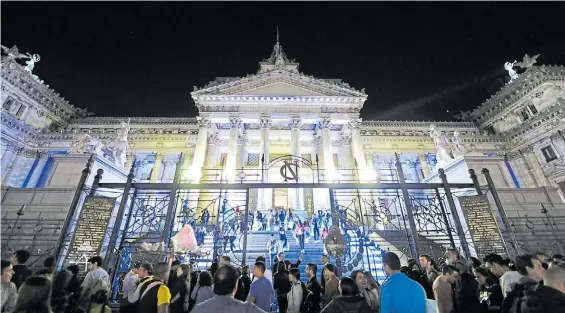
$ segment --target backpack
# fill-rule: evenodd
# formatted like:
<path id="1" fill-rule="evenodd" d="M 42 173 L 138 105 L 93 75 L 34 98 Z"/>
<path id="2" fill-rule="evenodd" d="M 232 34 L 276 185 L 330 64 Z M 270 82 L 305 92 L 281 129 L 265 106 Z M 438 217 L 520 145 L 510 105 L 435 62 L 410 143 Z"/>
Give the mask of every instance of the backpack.
<path id="1" fill-rule="evenodd" d="M 313 293 L 309 290 L 306 287 L 303 282 L 301 282 L 301 286 L 303 291 L 303 295 L 301 304 L 300 305 L 300 312 L 309 313 L 309 312 L 313 312 L 313 305 L 312 301 Z"/>

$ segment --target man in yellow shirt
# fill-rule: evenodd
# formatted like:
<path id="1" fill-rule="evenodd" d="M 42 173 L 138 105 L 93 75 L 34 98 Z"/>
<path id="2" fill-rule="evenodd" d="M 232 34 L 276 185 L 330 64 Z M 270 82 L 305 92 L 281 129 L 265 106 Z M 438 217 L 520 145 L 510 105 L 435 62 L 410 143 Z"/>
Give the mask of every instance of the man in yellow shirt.
<path id="1" fill-rule="evenodd" d="M 153 279 L 144 283 L 145 287 L 141 292 L 138 309 L 138 313 L 167 313 L 170 304 L 171 296 L 170 290 L 165 284 L 169 271 L 170 265 L 166 262 L 158 262 L 153 269 Z"/>

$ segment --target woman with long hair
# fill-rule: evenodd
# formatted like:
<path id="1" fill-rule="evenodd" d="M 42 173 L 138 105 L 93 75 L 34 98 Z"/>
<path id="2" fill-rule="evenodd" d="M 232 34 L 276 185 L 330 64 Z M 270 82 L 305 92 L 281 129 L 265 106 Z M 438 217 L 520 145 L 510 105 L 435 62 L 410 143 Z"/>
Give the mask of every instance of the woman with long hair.
<path id="1" fill-rule="evenodd" d="M 340 295 L 334 298 L 320 313 L 344 313 L 348 312 L 369 313 L 377 312 L 372 309 L 364 298 L 359 295 L 359 289 L 355 281 L 347 276 L 340 279 L 338 288 Z"/>
<path id="2" fill-rule="evenodd" d="M 490 307 L 500 307 L 504 298 L 501 287 L 496 281 L 492 273 L 490 273 L 487 269 L 480 267 L 474 269 L 475 278 L 479 282 L 480 286 L 479 290 L 480 292 L 480 300 L 483 304 L 483 306 Z"/>
<path id="3" fill-rule="evenodd" d="M 483 312 L 483 307 L 479 300 L 479 285 L 472 275 L 468 273 L 461 273 L 457 279 L 455 291 L 455 300 L 456 305 L 455 310 L 458 313 L 478 313 Z"/>
<path id="4" fill-rule="evenodd" d="M 62 313 L 66 311 L 69 304 L 69 293 L 67 289 L 72 277 L 72 273 L 68 270 L 63 270 L 54 275 L 52 283 L 52 294 L 50 303 L 52 308 L 53 313 Z"/>
<path id="5" fill-rule="evenodd" d="M 287 271 L 285 262 L 282 261 L 277 264 L 277 271 L 274 277 L 273 283 L 275 292 L 276 292 L 277 300 L 279 308 L 279 313 L 286 313 L 288 302 L 287 295 L 289 291 L 290 293 L 291 285 L 289 279 L 289 275 L 291 274 Z"/>
<path id="6" fill-rule="evenodd" d="M 50 301 L 51 295 L 51 282 L 46 276 L 32 276 L 25 281 L 20 288 L 18 294 L 18 299 L 13 313 L 51 313 Z"/>
<path id="7" fill-rule="evenodd" d="M 108 292 L 105 290 L 98 290 L 92 297 L 90 301 L 89 308 L 87 311 L 89 313 L 110 313 L 112 312 L 111 308 L 107 305 L 109 298 Z"/>
<path id="8" fill-rule="evenodd" d="M 379 299 L 379 294 L 370 290 L 367 277 L 363 271 L 359 270 L 352 271 L 351 277 L 355 282 L 359 290 L 360 294 L 367 302 L 370 307 L 376 311 L 378 311 L 380 306 Z"/>
<path id="9" fill-rule="evenodd" d="M 173 283 L 171 287 L 171 294 L 170 313 L 183 313 L 188 311 L 189 305 L 189 294 L 190 284 L 189 280 L 190 270 L 190 266 L 187 264 L 181 264 L 176 271 L 176 279 Z"/>

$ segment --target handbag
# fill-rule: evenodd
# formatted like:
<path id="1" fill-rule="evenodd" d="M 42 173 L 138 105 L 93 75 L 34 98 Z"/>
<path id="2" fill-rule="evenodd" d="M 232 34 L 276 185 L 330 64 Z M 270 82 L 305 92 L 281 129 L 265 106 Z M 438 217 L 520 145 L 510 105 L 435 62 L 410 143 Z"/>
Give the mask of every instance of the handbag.
<path id="1" fill-rule="evenodd" d="M 196 298 L 198 297 L 198 293 L 200 288 L 200 285 L 197 289 L 197 291 L 195 295 L 195 299 L 192 299 L 192 297 L 189 297 L 189 307 L 188 311 L 190 312 L 194 307 L 196 303 Z"/>

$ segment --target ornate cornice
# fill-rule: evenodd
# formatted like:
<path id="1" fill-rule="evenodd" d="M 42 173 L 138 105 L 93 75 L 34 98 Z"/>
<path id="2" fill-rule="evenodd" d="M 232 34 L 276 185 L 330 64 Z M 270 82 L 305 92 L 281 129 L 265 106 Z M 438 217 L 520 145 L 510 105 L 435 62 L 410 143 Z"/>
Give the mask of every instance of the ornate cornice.
<path id="1" fill-rule="evenodd" d="M 480 106 L 476 109 L 472 111 L 463 113 L 462 118 L 466 120 L 472 120 L 483 123 L 505 110 L 508 106 L 522 98 L 542 84 L 546 82 L 557 81 L 561 81 L 565 80 L 565 70 L 563 66 L 557 66 L 551 65 L 547 66 L 543 65 L 530 67 L 514 81 L 506 85 L 495 94 L 488 99 Z"/>
<path id="2" fill-rule="evenodd" d="M 207 129 L 208 128 L 211 126 L 211 122 L 210 118 L 204 117 L 197 117 L 196 120 L 197 118 L 198 127 L 201 128 Z"/>
<path id="3" fill-rule="evenodd" d="M 350 118 L 347 124 L 350 129 L 359 129 L 362 124 L 362 119 L 360 118 L 352 118 L 351 120 Z"/>
<path id="4" fill-rule="evenodd" d="M 130 126 L 143 125 L 194 125 L 196 126 L 198 122 L 197 118 L 191 117 L 109 117 L 93 116 L 95 117 L 90 117 L 75 119 L 70 120 L 70 124 L 77 125 L 110 125 L 118 127 L 119 123 L 125 120 L 130 119 Z"/>

